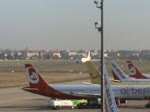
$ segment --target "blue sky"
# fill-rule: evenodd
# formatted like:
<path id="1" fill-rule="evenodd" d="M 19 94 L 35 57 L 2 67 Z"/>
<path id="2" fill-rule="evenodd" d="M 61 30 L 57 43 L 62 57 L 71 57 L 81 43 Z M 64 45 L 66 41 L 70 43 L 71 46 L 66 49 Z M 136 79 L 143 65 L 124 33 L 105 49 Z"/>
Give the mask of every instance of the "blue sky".
<path id="1" fill-rule="evenodd" d="M 46 49 L 44 50 L 55 49 L 67 49 L 72 50 L 85 49 L 89 50 L 94 49 L 100 49 L 100 36 L 98 32 L 94 27 L 94 22 L 100 20 L 100 11 L 95 6 L 92 0 L 0 0 L 0 49 L 24 49 L 26 48 L 35 50 Z M 150 0 L 104 0 L 104 45 L 105 49 L 112 49 L 135 50 L 150 49 L 150 35 L 149 31 L 150 27 L 150 12 L 149 14 L 150 6 Z"/>

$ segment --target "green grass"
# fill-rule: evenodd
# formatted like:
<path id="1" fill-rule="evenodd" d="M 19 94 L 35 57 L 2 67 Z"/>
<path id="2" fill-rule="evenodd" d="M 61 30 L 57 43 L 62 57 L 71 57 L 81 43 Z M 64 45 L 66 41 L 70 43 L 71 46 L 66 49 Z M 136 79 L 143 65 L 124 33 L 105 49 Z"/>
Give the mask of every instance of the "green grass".
<path id="1" fill-rule="evenodd" d="M 67 72 L 77 73 L 79 72 L 88 73 L 88 71 L 85 63 L 81 64 L 77 64 L 75 61 L 71 60 L 30 60 L 24 61 L 21 60 L 17 61 L 0 61 L 0 72 L 13 72 L 11 71 L 20 72 L 25 72 L 24 64 L 29 63 L 30 63 L 37 68 L 36 69 L 40 72 L 49 73 L 69 73 Z M 150 73 L 150 61 L 133 61 L 138 68 L 144 73 Z M 128 70 L 126 62 L 126 60 L 116 60 L 117 63 L 122 69 L 126 74 L 128 74 Z M 106 60 L 106 63 L 109 74 L 111 74 L 110 65 L 109 67 L 109 62 L 110 61 Z M 100 62 L 93 62 L 94 65 L 98 68 L 100 64 Z"/>
<path id="2" fill-rule="evenodd" d="M 88 73 L 87 67 L 85 63 L 81 64 L 77 64 L 75 61 L 71 60 L 68 61 L 64 60 L 32 60 L 24 61 L 20 60 L 22 61 L 0 61 L 0 77 L 1 75 L 0 82 L 0 88 L 2 87 L 6 87 L 19 86 L 28 85 L 28 81 L 26 76 L 26 72 L 24 66 L 24 64 L 29 63 L 36 67 L 36 68 L 42 76 L 46 81 L 51 83 L 55 82 L 66 81 L 78 80 L 83 79 L 90 79 Z M 148 61 L 134 61 L 135 65 L 144 73 L 150 73 L 150 62 Z M 128 75 L 128 71 L 127 67 L 126 62 L 125 60 L 116 60 L 117 64 L 122 67 L 123 71 Z M 107 61 L 106 59 L 106 63 L 108 71 L 111 77 L 112 77 L 108 59 Z M 93 62 L 94 65 L 98 68 L 100 64 L 100 62 Z M 79 74 L 82 72 L 84 74 Z"/>
<path id="3" fill-rule="evenodd" d="M 85 72 L 86 70 L 86 66 L 85 66 L 81 64 L 76 64 L 76 62 L 74 61 L 58 60 L 33 60 L 29 61 L 0 61 L 0 72 L 9 72 L 13 71 L 18 72 L 25 72 L 24 64 L 29 63 L 30 63 L 37 68 L 38 71 L 43 72 L 58 73 L 64 73 L 71 72 L 71 71 L 75 73 L 78 72 L 83 71 L 81 72 Z"/>

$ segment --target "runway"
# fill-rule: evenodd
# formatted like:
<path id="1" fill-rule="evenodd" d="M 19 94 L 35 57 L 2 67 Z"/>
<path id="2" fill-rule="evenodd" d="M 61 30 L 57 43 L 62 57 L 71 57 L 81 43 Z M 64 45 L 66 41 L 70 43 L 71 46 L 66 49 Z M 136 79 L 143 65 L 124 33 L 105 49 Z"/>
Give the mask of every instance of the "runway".
<path id="1" fill-rule="evenodd" d="M 0 89 L 0 112 L 38 112 L 36 111 L 45 112 L 53 111 L 55 110 L 50 110 L 48 106 L 48 101 L 49 103 L 50 98 L 34 94 L 26 92 L 20 89 L 22 87 L 17 87 L 13 88 L 4 88 Z M 149 112 L 150 110 L 150 109 L 148 109 L 144 108 L 144 105 L 148 102 L 146 101 L 142 101 L 139 100 L 135 101 L 128 101 L 128 103 L 126 104 L 121 104 L 123 105 L 119 107 L 120 112 L 139 112 Z M 69 109 L 65 110 L 67 109 L 63 110 L 58 110 L 56 111 L 67 112 L 100 112 L 100 109 L 75 109 L 73 110 Z M 70 83 L 79 84 L 84 81 L 76 81 L 74 82 L 67 82 Z"/>

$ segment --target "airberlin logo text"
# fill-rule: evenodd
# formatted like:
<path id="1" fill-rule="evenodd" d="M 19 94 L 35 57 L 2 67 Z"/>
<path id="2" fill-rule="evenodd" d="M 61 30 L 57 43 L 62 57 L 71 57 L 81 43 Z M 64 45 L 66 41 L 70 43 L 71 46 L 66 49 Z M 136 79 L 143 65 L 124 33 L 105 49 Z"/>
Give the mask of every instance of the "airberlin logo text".
<path id="1" fill-rule="evenodd" d="M 133 88 L 135 87 L 130 88 L 126 87 L 128 88 L 122 88 L 120 91 L 121 94 L 142 94 L 143 92 L 142 88 Z"/>

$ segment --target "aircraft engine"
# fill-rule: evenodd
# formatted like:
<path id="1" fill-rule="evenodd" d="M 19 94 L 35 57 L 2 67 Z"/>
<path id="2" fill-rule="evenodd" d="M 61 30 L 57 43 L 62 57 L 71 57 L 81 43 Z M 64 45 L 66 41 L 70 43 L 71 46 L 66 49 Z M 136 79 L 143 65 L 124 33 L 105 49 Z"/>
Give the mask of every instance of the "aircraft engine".
<path id="1" fill-rule="evenodd" d="M 125 99 L 115 98 L 116 104 L 119 106 L 121 104 L 127 103 L 127 100 Z"/>

